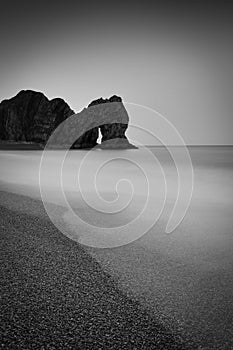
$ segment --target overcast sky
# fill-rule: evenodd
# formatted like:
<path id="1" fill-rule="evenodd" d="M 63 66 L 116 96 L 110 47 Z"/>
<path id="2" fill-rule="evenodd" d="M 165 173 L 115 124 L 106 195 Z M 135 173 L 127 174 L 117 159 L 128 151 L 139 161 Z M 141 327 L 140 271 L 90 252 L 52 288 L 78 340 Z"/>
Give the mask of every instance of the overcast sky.
<path id="1" fill-rule="evenodd" d="M 50 98 L 62 97 L 77 113 L 92 100 L 99 97 L 109 97 L 113 94 L 121 95 L 125 102 L 132 102 L 155 109 L 167 118 L 179 131 L 187 144 L 233 144 L 233 82 L 233 32 L 232 9 L 223 2 L 193 2 L 186 1 L 186 5 L 175 1 L 150 4 L 146 1 L 122 2 L 92 2 L 86 1 L 79 6 L 78 2 L 30 1 L 23 0 L 15 2 L 9 0 L 0 2 L 0 41 L 1 45 L 0 68 L 0 100 L 12 97 L 21 89 L 30 89 L 41 91 Z M 150 123 L 142 112 L 146 127 L 150 129 Z M 134 115 L 130 114 L 131 123 L 134 123 Z"/>

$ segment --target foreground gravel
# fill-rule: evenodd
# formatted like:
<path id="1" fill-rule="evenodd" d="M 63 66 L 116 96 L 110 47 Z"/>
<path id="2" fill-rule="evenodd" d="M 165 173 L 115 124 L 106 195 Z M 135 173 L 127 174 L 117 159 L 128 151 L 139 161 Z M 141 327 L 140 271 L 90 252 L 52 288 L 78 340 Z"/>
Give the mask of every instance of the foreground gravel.
<path id="1" fill-rule="evenodd" d="M 0 206 L 0 252 L 1 268 L 0 272 L 1 284 L 0 328 L 1 336 L 0 343 L 2 349 L 167 349 L 188 349 L 187 344 L 177 335 L 171 333 L 135 301 L 131 300 L 118 289 L 112 278 L 103 271 L 98 263 L 86 253 L 83 247 L 63 236 L 49 221 L 38 216 L 28 215 Z"/>

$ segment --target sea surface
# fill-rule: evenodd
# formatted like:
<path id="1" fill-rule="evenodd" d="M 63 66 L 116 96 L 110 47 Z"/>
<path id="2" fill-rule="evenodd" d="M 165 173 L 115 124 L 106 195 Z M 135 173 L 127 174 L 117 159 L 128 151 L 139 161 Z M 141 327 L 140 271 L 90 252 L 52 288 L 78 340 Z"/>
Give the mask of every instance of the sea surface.
<path id="1" fill-rule="evenodd" d="M 188 147 L 189 159 L 186 150 L 179 147 L 173 147 L 169 150 L 164 147 L 149 147 L 145 149 L 117 151 L 71 151 L 66 154 L 62 151 L 44 151 L 4 150 L 0 151 L 0 190 L 17 193 L 43 200 L 48 213 L 65 235 L 85 245 L 91 254 L 97 259 L 104 269 L 115 277 L 122 289 L 137 298 L 152 311 L 164 314 L 164 320 L 200 343 L 200 349 L 229 349 L 233 347 L 233 299 L 232 295 L 233 283 L 233 147 L 223 146 Z M 57 218 L 51 213 L 49 203 L 61 205 L 64 209 L 64 216 Z M 170 231 L 166 229 L 170 219 Z"/>

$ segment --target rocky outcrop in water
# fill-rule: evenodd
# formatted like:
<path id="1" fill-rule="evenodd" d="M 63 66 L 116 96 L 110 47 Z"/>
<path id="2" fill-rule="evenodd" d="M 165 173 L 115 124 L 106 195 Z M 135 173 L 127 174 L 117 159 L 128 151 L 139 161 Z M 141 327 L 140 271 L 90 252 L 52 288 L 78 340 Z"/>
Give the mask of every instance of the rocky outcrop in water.
<path id="1" fill-rule="evenodd" d="M 101 121 L 101 115 L 105 116 L 104 124 L 99 125 L 102 136 L 100 148 L 105 149 L 117 149 L 136 148 L 134 145 L 130 144 L 125 134 L 128 126 L 129 121 L 129 117 L 127 112 L 122 102 L 121 97 L 114 95 L 108 99 L 101 98 L 91 102 L 88 107 L 96 106 L 99 105 L 97 112 L 100 123 Z M 117 114 L 117 122 L 114 122 L 114 118 L 116 118 L 116 112 Z"/>
<path id="2" fill-rule="evenodd" d="M 101 148 L 136 148 L 129 143 L 125 134 L 129 120 L 128 114 L 124 106 L 120 97 L 114 95 L 108 99 L 101 98 L 93 101 L 89 104 L 88 108 L 84 108 L 81 112 L 76 114 L 68 105 L 65 101 L 60 98 L 49 100 L 43 93 L 30 90 L 23 90 L 14 97 L 8 100 L 5 100 L 0 103 L 0 140 L 23 142 L 34 142 L 42 144 L 46 144 L 50 136 L 57 127 L 61 126 L 51 142 L 55 148 L 60 148 L 69 146 L 75 149 L 88 149 L 97 146 L 97 141 L 100 129 L 102 135 Z"/>
<path id="3" fill-rule="evenodd" d="M 11 99 L 2 101 L 0 105 L 0 139 L 10 141 L 24 141 L 40 143 L 45 143 L 48 139 L 54 129 L 64 120 L 75 113 L 73 112 L 65 101 L 60 98 L 49 100 L 43 93 L 30 90 L 23 90 Z"/>

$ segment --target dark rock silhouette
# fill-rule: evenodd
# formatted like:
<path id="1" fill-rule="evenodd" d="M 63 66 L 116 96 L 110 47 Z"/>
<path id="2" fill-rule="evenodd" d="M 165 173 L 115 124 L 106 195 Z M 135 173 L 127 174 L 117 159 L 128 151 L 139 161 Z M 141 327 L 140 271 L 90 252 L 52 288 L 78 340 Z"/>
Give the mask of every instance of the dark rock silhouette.
<path id="1" fill-rule="evenodd" d="M 117 96 L 118 95 L 114 95 L 108 99 L 103 99 L 102 97 L 91 102 L 88 106 L 89 107 L 95 105 L 106 103 L 113 102 L 122 102 L 122 101 L 121 97 Z"/>
<path id="2" fill-rule="evenodd" d="M 43 93 L 30 90 L 23 90 L 11 99 L 2 101 L 0 105 L 0 140 L 19 141 L 24 141 L 42 143 L 46 142 L 54 129 L 64 120 L 74 113 L 65 101 L 60 98 L 56 98 L 49 101 L 47 97 Z"/>
<path id="3" fill-rule="evenodd" d="M 93 101 L 78 114 L 71 110 L 67 103 L 60 98 L 49 100 L 43 93 L 30 90 L 22 90 L 14 97 L 8 100 L 5 100 L 0 103 L 0 140 L 34 142 L 42 144 L 46 144 L 50 136 L 57 127 L 61 124 L 61 128 L 53 139 L 53 144 L 55 148 L 62 148 L 68 145 L 75 149 L 88 149 L 97 146 L 98 133 L 100 128 L 102 136 L 101 148 L 137 148 L 128 142 L 125 133 L 128 126 L 129 118 L 124 106 L 120 97 L 115 95 L 107 99 L 101 98 Z M 69 118 L 65 125 L 67 127 L 62 127 L 62 123 L 65 119 Z"/>
<path id="4" fill-rule="evenodd" d="M 100 124 L 100 129 L 102 136 L 100 148 L 105 149 L 116 149 L 123 148 L 121 149 L 130 148 L 136 148 L 134 145 L 130 144 L 125 134 L 128 126 L 129 118 L 122 101 L 121 97 L 114 95 L 108 99 L 101 98 L 93 101 L 87 106 L 90 107 L 98 105 L 102 105 L 103 109 L 97 112 L 106 116 L 110 123 Z M 117 110 L 119 122 L 117 123 L 113 123 L 113 117 L 116 112 L 116 104 L 117 106 Z M 109 105 L 106 111 L 106 104 Z"/>

